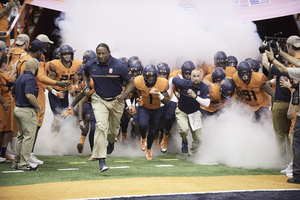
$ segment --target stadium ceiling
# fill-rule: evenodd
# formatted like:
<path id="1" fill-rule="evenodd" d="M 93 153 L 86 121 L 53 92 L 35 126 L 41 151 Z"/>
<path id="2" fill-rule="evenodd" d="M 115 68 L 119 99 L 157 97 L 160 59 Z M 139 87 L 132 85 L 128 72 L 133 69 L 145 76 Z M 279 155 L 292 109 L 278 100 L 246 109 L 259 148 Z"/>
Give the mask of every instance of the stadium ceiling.
<path id="1" fill-rule="evenodd" d="M 300 0 L 233 0 L 237 7 L 236 12 L 238 18 L 243 21 L 255 21 L 259 20 L 275 18 L 284 16 L 297 14 L 300 13 Z M 68 12 L 65 0 L 28 0 L 27 3 L 32 5 L 63 12 Z M 201 0 L 173 0 L 179 7 L 188 10 L 193 10 L 198 9 L 194 2 L 197 2 L 197 5 L 201 5 Z"/>

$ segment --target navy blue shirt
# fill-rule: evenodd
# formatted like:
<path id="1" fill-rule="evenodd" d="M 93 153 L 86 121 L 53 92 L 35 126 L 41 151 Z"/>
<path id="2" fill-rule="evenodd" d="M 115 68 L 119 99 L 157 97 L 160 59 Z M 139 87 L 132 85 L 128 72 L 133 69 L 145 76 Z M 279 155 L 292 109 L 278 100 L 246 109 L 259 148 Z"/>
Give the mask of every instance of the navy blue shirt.
<path id="1" fill-rule="evenodd" d="M 285 76 L 291 80 L 288 74 L 281 73 L 273 64 L 271 68 L 271 73 L 275 75 L 276 75 L 276 85 L 275 96 L 275 100 L 279 100 L 287 102 L 290 102 L 291 96 L 291 92 L 289 91 L 288 93 L 283 90 L 280 86 L 280 82 L 279 80 L 281 76 Z"/>
<path id="2" fill-rule="evenodd" d="M 188 89 L 192 89 L 195 93 L 198 96 L 204 99 L 210 99 L 209 90 L 209 86 L 208 86 L 202 82 L 201 81 L 197 88 L 193 87 L 192 81 L 175 77 L 172 81 L 173 84 L 180 89 L 180 96 L 178 104 L 178 108 L 182 111 L 187 114 L 190 114 L 195 112 L 198 110 L 200 110 L 200 104 L 193 98 L 188 96 L 187 91 Z"/>
<path id="3" fill-rule="evenodd" d="M 17 78 L 14 84 L 14 86 L 12 90 L 12 93 L 15 97 L 15 102 L 16 106 L 21 107 L 28 107 L 35 108 L 28 100 L 26 96 L 26 94 L 32 94 L 37 98 L 39 91 L 35 77 L 31 71 L 25 70 L 23 74 Z"/>
<path id="4" fill-rule="evenodd" d="M 107 65 L 100 65 L 100 64 L 97 58 L 88 61 L 85 65 L 84 73 L 88 76 L 91 76 L 94 82 L 94 86 L 96 94 L 101 97 L 108 98 L 115 97 L 120 94 L 121 94 L 122 90 L 122 85 L 123 81 L 127 81 L 131 79 L 131 74 L 129 74 L 129 70 L 127 66 L 121 61 L 111 56 L 106 64 Z"/>

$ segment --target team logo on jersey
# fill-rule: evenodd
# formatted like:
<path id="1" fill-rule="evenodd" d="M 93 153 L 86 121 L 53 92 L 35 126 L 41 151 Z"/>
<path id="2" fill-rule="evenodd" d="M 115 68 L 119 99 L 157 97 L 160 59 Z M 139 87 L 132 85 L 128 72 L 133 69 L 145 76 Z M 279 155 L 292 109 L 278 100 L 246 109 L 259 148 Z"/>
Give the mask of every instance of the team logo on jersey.
<path id="1" fill-rule="evenodd" d="M 41 119 L 39 119 L 38 123 L 41 123 Z"/>
<path id="2" fill-rule="evenodd" d="M 62 71 L 62 74 L 65 74 L 65 71 Z"/>
<path id="3" fill-rule="evenodd" d="M 109 70 L 109 73 L 113 73 L 113 69 L 111 67 Z"/>
<path id="4" fill-rule="evenodd" d="M 200 91 L 198 91 L 197 93 L 198 97 L 200 95 Z"/>

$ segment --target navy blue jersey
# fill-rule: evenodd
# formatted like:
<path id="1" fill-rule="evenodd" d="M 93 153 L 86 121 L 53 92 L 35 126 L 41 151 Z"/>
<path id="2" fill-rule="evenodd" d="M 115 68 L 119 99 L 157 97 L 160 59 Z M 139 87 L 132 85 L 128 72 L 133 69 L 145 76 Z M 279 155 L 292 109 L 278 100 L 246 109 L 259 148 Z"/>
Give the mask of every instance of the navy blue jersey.
<path id="1" fill-rule="evenodd" d="M 180 89 L 180 96 L 178 104 L 178 108 L 182 111 L 187 114 L 190 114 L 195 112 L 198 110 L 200 110 L 200 105 L 196 100 L 191 97 L 189 97 L 187 93 L 188 89 L 192 89 L 195 93 L 198 96 L 204 99 L 210 99 L 209 90 L 209 86 L 208 86 L 202 82 L 201 81 L 197 88 L 193 87 L 192 82 L 191 80 L 182 79 L 175 77 L 172 81 L 174 85 Z"/>
<path id="2" fill-rule="evenodd" d="M 35 77 L 31 71 L 25 70 L 23 74 L 19 77 L 16 80 L 13 88 L 12 93 L 15 97 L 15 102 L 16 106 L 21 107 L 28 107 L 35 108 L 28 100 L 26 96 L 26 94 L 32 94 L 37 98 L 39 90 Z"/>
<path id="3" fill-rule="evenodd" d="M 94 86 L 96 94 L 101 97 L 108 98 L 115 97 L 120 94 L 121 94 L 122 90 L 122 85 L 123 81 L 127 81 L 131 79 L 131 74 L 129 74 L 129 70 L 127 66 L 121 61 L 111 56 L 110 57 L 106 65 L 100 65 L 98 59 L 96 58 L 88 61 L 85 65 L 84 73 L 88 76 L 91 76 L 94 82 Z"/>
<path id="4" fill-rule="evenodd" d="M 273 65 L 272 65 L 271 69 L 271 73 L 275 75 L 276 75 L 276 85 L 275 96 L 275 100 L 279 100 L 287 102 L 290 102 L 291 96 L 291 92 L 288 92 L 288 93 L 281 88 L 279 83 L 281 82 L 279 81 L 281 76 L 285 76 L 290 79 L 289 75 L 282 73 Z"/>

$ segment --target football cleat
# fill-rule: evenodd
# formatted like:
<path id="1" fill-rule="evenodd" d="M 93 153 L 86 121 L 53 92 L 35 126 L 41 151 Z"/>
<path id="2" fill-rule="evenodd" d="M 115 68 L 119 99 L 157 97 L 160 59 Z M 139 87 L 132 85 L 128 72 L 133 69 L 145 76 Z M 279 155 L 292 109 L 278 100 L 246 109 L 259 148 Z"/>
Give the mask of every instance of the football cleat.
<path id="1" fill-rule="evenodd" d="M 146 159 L 148 160 L 152 160 L 152 156 L 151 149 L 146 149 Z"/>
<path id="2" fill-rule="evenodd" d="M 170 136 L 165 134 L 164 133 L 163 138 L 161 142 L 161 149 L 160 149 L 162 153 L 166 153 L 167 151 L 167 141 L 169 137 Z"/>
<path id="3" fill-rule="evenodd" d="M 146 139 L 141 138 L 140 146 L 142 151 L 145 151 L 147 146 L 147 139 L 145 138 Z"/>
<path id="4" fill-rule="evenodd" d="M 82 143 L 78 143 L 77 146 L 78 153 L 82 153 L 83 152 L 84 144 Z"/>

